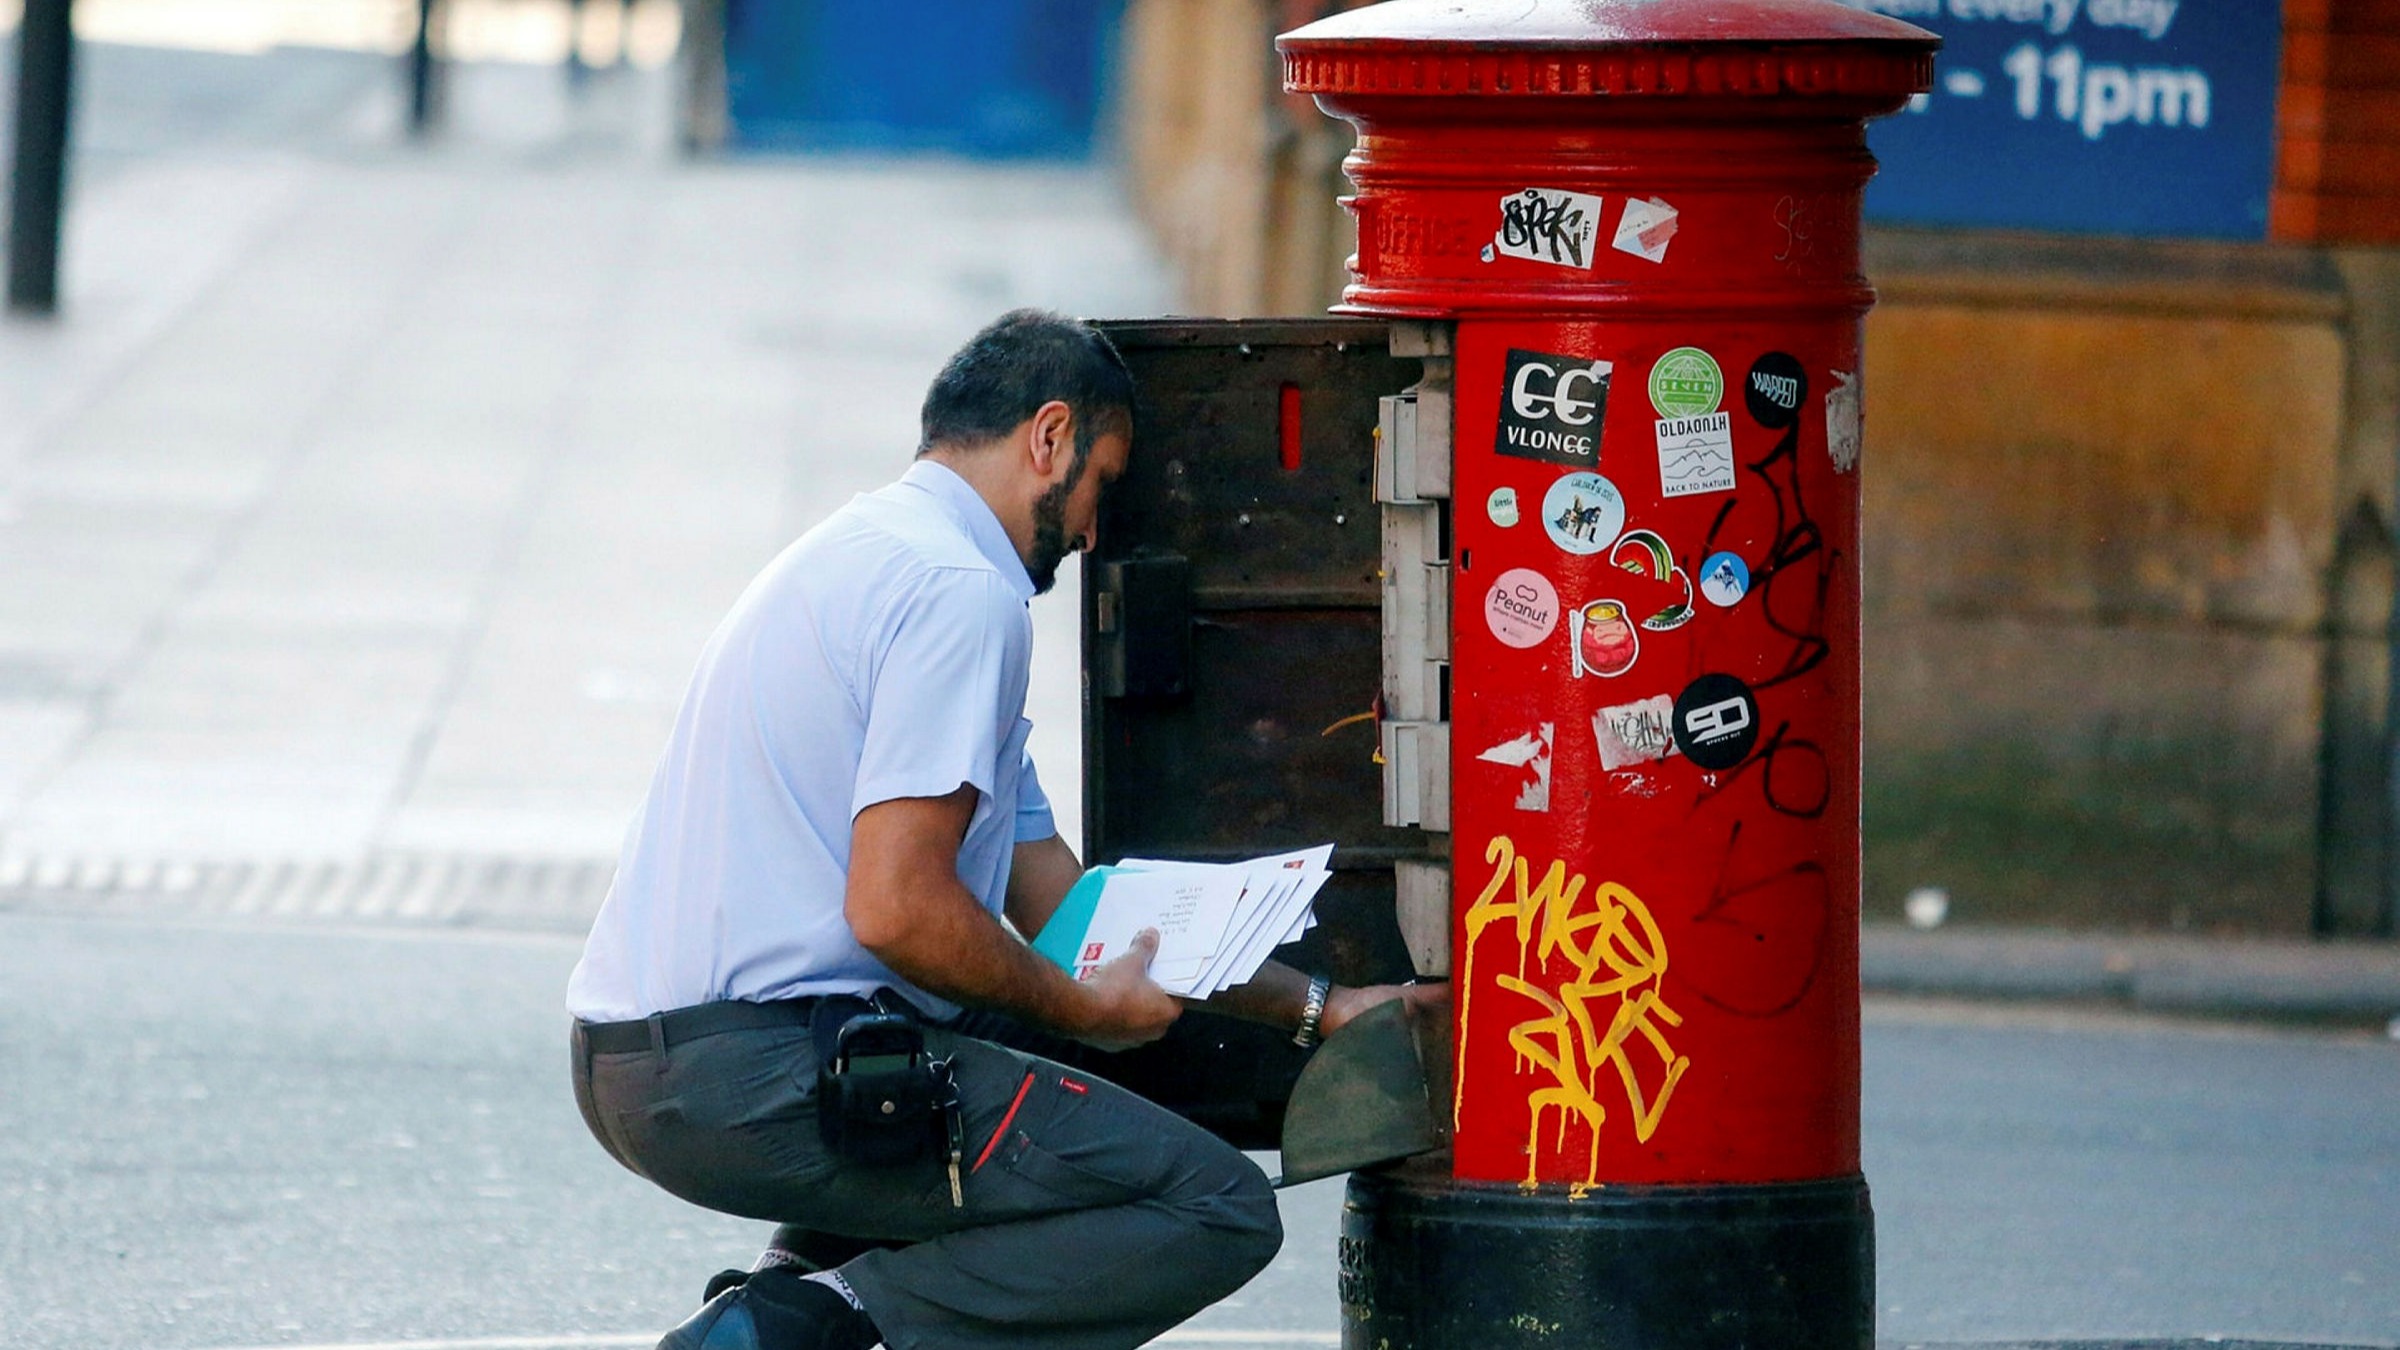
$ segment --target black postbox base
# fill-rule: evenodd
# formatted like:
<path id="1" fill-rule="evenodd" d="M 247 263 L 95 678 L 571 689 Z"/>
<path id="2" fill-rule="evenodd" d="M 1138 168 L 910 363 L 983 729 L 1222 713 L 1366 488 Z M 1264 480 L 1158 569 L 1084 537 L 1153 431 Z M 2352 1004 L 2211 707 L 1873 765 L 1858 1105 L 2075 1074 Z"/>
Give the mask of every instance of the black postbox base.
<path id="1" fill-rule="evenodd" d="M 1567 1346 L 1604 1350 L 1870 1350 L 1873 1343 L 1873 1227 L 1864 1177 L 1782 1184 L 1600 1187 L 1583 1192 L 1455 1182 L 1438 1154 L 1394 1169 L 1352 1175 L 1342 1221 L 1339 1275 L 1344 1350 L 1477 1350 Z"/>

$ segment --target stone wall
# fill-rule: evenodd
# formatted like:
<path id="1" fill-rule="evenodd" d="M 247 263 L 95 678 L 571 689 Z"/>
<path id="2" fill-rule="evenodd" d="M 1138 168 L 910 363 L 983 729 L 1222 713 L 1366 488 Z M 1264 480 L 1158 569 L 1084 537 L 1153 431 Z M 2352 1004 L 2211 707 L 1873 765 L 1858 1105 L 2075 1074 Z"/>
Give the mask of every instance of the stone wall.
<path id="1" fill-rule="evenodd" d="M 1912 885 L 1944 886 L 1959 918 L 2139 927 L 2308 931 L 2317 889 L 2329 578 L 2340 526 L 2335 484 L 2345 393 L 2345 288 L 2328 258 L 2303 251 L 1884 234 L 1870 244 L 1869 268 L 1884 296 L 1868 325 L 1866 910 L 1889 916 Z"/>

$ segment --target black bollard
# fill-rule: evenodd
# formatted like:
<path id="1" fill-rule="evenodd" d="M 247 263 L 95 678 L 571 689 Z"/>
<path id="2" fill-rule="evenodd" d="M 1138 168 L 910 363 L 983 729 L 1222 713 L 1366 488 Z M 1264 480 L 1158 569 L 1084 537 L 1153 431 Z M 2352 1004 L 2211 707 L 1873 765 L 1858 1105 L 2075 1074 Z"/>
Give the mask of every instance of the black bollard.
<path id="1" fill-rule="evenodd" d="M 412 136 L 423 136 L 430 130 L 433 114 L 434 57 L 432 47 L 435 0 L 417 0 L 418 20 L 409 59 L 409 128 Z"/>
<path id="2" fill-rule="evenodd" d="M 9 225 L 8 306 L 12 312 L 42 315 L 56 313 L 59 254 L 69 122 L 72 60 L 71 0 L 25 0 L 18 40 L 19 63 Z"/>

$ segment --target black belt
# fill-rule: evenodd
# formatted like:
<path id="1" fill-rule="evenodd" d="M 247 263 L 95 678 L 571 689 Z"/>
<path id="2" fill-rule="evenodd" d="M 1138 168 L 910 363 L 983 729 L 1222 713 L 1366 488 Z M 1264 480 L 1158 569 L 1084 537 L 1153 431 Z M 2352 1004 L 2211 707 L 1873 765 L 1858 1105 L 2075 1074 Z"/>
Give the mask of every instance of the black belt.
<path id="1" fill-rule="evenodd" d="M 734 1031 L 808 1025 L 819 1000 L 816 996 L 769 1002 L 725 1001 L 696 1005 L 637 1020 L 600 1023 L 583 1022 L 578 1024 L 591 1054 L 611 1054 L 665 1048 L 708 1036 Z"/>

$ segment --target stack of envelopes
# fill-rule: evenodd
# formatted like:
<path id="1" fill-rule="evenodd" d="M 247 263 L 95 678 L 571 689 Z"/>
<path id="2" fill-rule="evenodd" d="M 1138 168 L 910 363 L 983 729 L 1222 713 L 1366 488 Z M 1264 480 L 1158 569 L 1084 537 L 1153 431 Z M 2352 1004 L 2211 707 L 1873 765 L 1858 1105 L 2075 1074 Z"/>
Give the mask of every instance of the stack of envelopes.
<path id="1" fill-rule="evenodd" d="M 1277 945 L 1297 939 L 1314 923 L 1313 900 L 1329 876 L 1330 843 L 1309 849 L 1221 865 L 1130 858 L 1115 866 L 1091 868 L 1078 880 L 1034 941 L 1035 950 L 1081 980 L 1124 952 L 1143 929 L 1156 929 L 1161 939 L 1148 973 L 1168 993 L 1196 1000 L 1249 981 Z"/>

